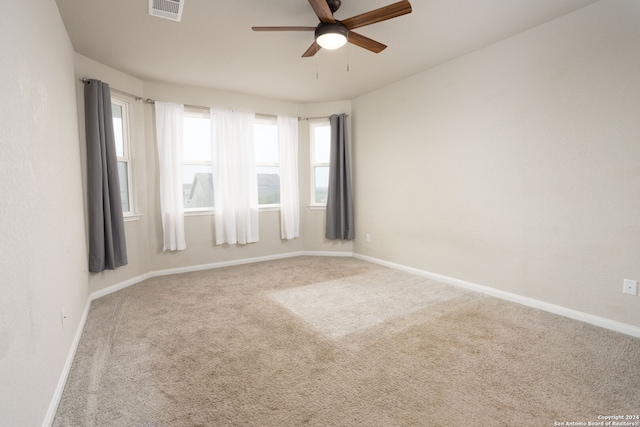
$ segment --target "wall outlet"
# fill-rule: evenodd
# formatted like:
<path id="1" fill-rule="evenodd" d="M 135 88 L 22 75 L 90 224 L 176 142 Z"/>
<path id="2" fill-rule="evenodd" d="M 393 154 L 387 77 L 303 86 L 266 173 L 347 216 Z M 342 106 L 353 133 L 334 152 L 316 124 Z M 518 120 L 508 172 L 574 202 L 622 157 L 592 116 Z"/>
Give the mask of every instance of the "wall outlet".
<path id="1" fill-rule="evenodd" d="M 67 317 L 66 315 L 65 308 L 62 308 L 61 313 L 61 325 L 63 329 L 64 327 L 65 321 Z"/>
<path id="2" fill-rule="evenodd" d="M 638 281 L 629 279 L 624 279 L 623 284 L 623 293 L 637 296 L 638 294 Z"/>
<path id="3" fill-rule="evenodd" d="M 365 238 L 366 242 L 370 242 L 371 240 L 371 235 L 368 233 L 366 233 Z"/>

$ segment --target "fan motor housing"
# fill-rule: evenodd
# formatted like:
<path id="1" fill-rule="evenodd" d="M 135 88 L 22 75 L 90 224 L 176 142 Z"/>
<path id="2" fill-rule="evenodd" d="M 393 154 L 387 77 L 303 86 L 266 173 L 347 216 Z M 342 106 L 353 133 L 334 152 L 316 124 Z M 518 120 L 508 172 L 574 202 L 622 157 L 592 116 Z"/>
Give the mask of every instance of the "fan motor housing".
<path id="1" fill-rule="evenodd" d="M 341 0 L 327 0 L 327 3 L 332 13 L 334 13 L 340 8 L 341 4 Z"/>
<path id="2" fill-rule="evenodd" d="M 321 23 L 316 27 L 315 34 L 316 39 L 322 35 L 331 33 L 334 34 L 342 34 L 345 38 L 348 37 L 348 31 L 347 27 L 338 21 L 334 23 Z"/>

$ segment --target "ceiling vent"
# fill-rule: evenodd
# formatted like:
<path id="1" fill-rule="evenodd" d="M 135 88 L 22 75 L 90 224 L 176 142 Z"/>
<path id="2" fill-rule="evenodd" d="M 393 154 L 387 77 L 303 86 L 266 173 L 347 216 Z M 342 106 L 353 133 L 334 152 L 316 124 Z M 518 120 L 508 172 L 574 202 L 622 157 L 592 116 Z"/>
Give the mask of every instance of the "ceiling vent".
<path id="1" fill-rule="evenodd" d="M 163 18 L 176 21 L 181 21 L 184 0 L 149 0 L 149 14 L 152 16 Z"/>

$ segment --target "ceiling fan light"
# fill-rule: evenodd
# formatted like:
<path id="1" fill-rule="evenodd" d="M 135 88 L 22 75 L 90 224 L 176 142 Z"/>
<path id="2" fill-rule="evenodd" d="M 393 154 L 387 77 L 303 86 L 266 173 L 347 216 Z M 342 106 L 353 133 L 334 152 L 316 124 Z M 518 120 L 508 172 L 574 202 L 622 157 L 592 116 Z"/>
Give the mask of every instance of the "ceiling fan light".
<path id="1" fill-rule="evenodd" d="M 316 39 L 317 43 L 323 48 L 330 50 L 337 49 L 346 44 L 347 40 L 345 36 L 341 34 L 332 33 L 328 33 L 320 36 Z"/>
<path id="2" fill-rule="evenodd" d="M 333 24 L 333 23 L 326 24 L 322 23 L 316 28 L 315 35 L 316 42 L 323 48 L 331 50 L 339 48 L 345 44 L 346 44 L 348 31 L 344 25 L 337 23 Z"/>

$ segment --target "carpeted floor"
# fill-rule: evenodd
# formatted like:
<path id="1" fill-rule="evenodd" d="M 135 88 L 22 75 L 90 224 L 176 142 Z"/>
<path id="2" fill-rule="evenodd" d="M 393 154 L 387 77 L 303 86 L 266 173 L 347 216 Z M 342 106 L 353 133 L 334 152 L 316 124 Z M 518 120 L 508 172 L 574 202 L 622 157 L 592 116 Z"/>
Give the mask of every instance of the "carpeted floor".
<path id="1" fill-rule="evenodd" d="M 351 258 L 301 257 L 150 279 L 93 302 L 53 426 L 533 426 L 553 426 L 562 423 L 599 421 L 599 416 L 640 414 L 640 340 L 576 321 L 460 289 Z"/>

